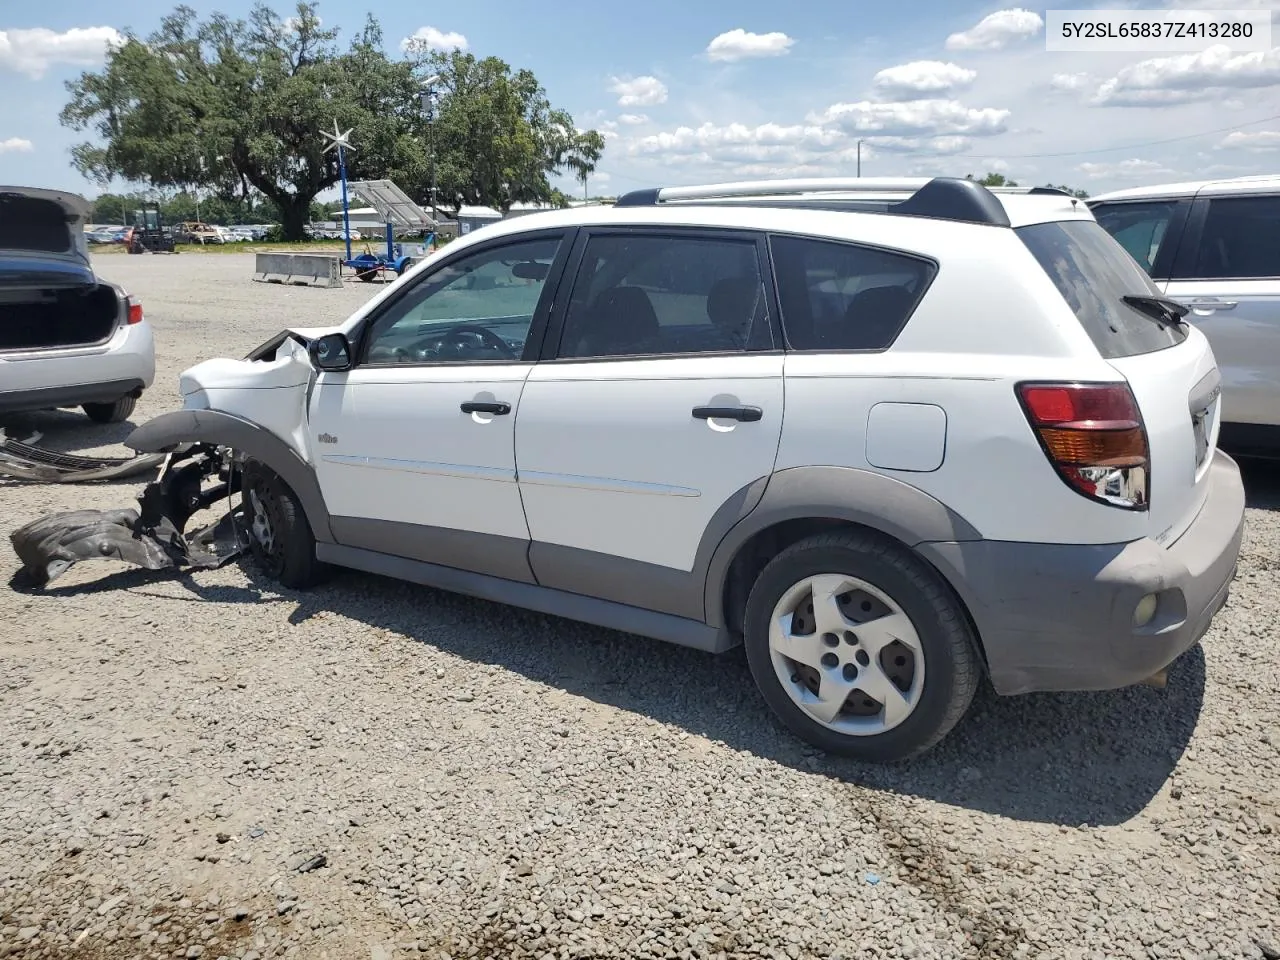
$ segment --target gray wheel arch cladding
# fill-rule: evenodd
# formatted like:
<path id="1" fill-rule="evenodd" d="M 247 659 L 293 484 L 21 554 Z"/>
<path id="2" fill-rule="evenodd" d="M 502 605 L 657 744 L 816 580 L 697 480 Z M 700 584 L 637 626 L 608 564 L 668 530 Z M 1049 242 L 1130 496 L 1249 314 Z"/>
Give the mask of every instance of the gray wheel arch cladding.
<path id="1" fill-rule="evenodd" d="M 227 413 L 211 410 L 181 410 L 162 414 L 137 427 L 125 441 L 126 445 L 141 453 L 166 452 L 183 443 L 206 443 L 233 448 L 262 463 L 277 473 L 299 498 L 317 542 L 334 543 L 328 513 L 312 467 L 291 448 L 267 429 L 249 420 Z"/>
<path id="2" fill-rule="evenodd" d="M 724 592 L 731 563 L 741 547 L 755 535 L 778 524 L 795 520 L 837 520 L 855 523 L 891 536 L 909 548 L 925 542 L 980 540 L 982 535 L 969 522 L 929 494 L 894 477 L 856 468 L 832 466 L 808 466 L 783 469 L 769 476 L 757 503 L 744 514 L 742 497 L 731 498 L 739 509 L 717 513 L 709 525 L 698 554 L 707 557 L 704 602 L 706 622 L 713 627 L 724 627 Z"/>

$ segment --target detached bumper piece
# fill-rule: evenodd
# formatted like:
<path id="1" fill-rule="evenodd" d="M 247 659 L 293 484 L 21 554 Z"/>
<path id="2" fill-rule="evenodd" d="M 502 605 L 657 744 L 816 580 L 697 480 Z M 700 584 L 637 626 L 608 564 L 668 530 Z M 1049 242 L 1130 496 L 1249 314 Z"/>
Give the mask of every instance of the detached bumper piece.
<path id="1" fill-rule="evenodd" d="M 40 448 L 30 443 L 8 439 L 0 430 L 0 475 L 17 479 L 48 483 L 76 483 L 111 480 L 135 476 L 158 469 L 164 462 L 165 454 L 148 454 L 127 458 L 91 458 L 58 453 Z"/>
<path id="2" fill-rule="evenodd" d="M 82 560 L 117 559 L 150 570 L 219 567 L 240 554 L 248 541 L 240 510 L 230 510 L 217 520 L 188 534 L 185 526 L 193 515 L 240 490 L 240 470 L 215 449 L 200 446 L 158 457 L 165 464 L 161 477 L 146 486 L 138 498 L 140 509 L 82 510 L 50 515 L 31 522 L 10 533 L 12 547 L 22 563 L 22 573 L 30 586 L 43 587 Z M 218 481 L 207 490 L 203 483 L 212 477 Z"/>

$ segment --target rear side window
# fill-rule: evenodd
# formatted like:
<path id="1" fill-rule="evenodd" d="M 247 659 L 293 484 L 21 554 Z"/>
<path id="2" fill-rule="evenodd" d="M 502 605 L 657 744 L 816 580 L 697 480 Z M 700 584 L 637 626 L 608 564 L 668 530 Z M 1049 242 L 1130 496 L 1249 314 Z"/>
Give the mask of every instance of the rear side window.
<path id="1" fill-rule="evenodd" d="M 931 262 L 902 254 L 841 242 L 780 235 L 769 237 L 787 345 L 796 350 L 877 350 L 886 348 L 898 336 L 937 269 Z"/>
<path id="2" fill-rule="evenodd" d="M 1274 196 L 1218 198 L 1210 200 L 1195 263 L 1190 279 L 1247 279 L 1280 277 L 1280 197 Z"/>
<path id="3" fill-rule="evenodd" d="M 0 249 L 21 250 L 55 253 L 64 253 L 72 248 L 72 239 L 65 212 L 60 205 L 49 200 L 18 195 L 0 196 Z"/>
<path id="4" fill-rule="evenodd" d="M 1168 227 L 1177 206 L 1177 201 L 1153 201 L 1151 202 L 1100 204 L 1093 211 L 1098 223 L 1150 274 L 1165 239 Z"/>
<path id="5" fill-rule="evenodd" d="M 1054 283 L 1103 357 L 1116 358 L 1153 352 L 1182 342 L 1187 335 L 1185 326 L 1165 323 L 1123 301 L 1125 295 L 1159 296 L 1160 292 L 1145 272 L 1097 222 L 1080 220 L 1044 223 L 1018 228 L 1016 232 Z"/>

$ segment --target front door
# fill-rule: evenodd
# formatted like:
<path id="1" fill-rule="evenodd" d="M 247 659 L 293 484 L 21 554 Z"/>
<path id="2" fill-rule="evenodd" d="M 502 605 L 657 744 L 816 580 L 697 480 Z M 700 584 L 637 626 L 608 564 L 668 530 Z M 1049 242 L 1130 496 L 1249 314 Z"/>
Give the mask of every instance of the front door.
<path id="1" fill-rule="evenodd" d="M 702 585 L 693 574 L 699 547 L 716 514 L 737 519 L 755 483 L 772 473 L 783 417 L 782 351 L 773 349 L 761 243 L 750 235 L 703 232 L 653 232 L 635 229 L 592 232 L 581 245 L 572 291 L 550 332 L 555 354 L 537 365 L 526 383 L 517 420 L 516 453 L 520 488 L 531 533 L 530 561 L 539 584 L 697 619 L 703 616 Z"/>
<path id="2" fill-rule="evenodd" d="M 358 336 L 355 366 L 349 371 L 320 374 L 309 407 L 317 477 L 340 544 L 530 582 L 527 558 L 529 534 L 516 482 L 514 432 L 524 384 L 533 364 L 529 344 L 544 321 L 553 284 L 548 281 L 566 242 L 562 231 L 489 244 L 467 252 L 419 278 L 366 319 Z"/>

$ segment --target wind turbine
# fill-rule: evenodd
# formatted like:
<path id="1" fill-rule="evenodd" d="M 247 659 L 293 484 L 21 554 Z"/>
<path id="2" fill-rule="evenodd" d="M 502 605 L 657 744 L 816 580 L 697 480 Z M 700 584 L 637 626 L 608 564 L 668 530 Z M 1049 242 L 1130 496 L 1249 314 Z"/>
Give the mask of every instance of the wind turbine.
<path id="1" fill-rule="evenodd" d="M 323 130 L 319 131 L 322 137 L 329 141 L 322 152 L 326 152 L 336 149 L 339 165 L 343 214 L 343 228 L 347 262 L 352 259 L 349 219 L 349 211 L 345 157 L 346 150 L 354 150 L 350 142 L 350 136 L 354 128 L 350 128 L 344 132 L 339 130 L 336 118 L 332 133 Z"/>

